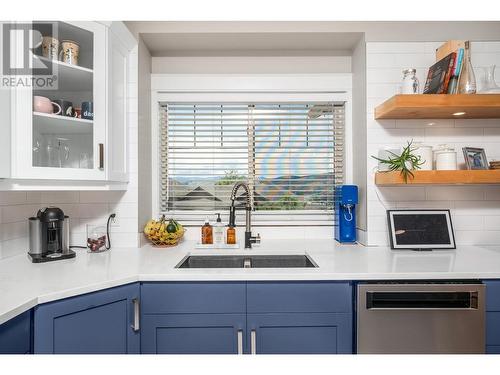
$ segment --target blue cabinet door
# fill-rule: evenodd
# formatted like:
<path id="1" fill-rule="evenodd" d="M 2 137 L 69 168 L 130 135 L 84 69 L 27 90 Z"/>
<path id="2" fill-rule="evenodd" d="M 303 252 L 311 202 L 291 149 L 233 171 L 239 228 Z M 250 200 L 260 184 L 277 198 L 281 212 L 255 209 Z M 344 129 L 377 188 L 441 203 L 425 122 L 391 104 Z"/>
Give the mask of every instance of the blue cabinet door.
<path id="1" fill-rule="evenodd" d="M 239 350 L 244 351 L 244 337 L 246 325 L 246 314 L 147 314 L 142 316 L 141 352 L 151 354 L 236 354 Z"/>
<path id="2" fill-rule="evenodd" d="M 21 314 L 0 325 L 0 354 L 29 354 L 31 345 L 31 309 Z"/>
<path id="3" fill-rule="evenodd" d="M 131 284 L 123 286 L 105 290 L 41 305 L 35 308 L 34 317 L 34 353 L 72 354 L 117 354 L 140 353 L 140 336 L 139 331 L 135 331 L 132 326 L 134 319 L 134 301 L 140 297 L 140 289 L 139 284 Z"/>
<path id="4" fill-rule="evenodd" d="M 352 328 L 352 317 L 350 313 L 274 313 L 270 314 L 247 314 L 247 346 L 257 354 L 352 354 L 352 339 L 353 335 Z"/>
<path id="5" fill-rule="evenodd" d="M 486 353 L 491 354 L 500 354 L 500 280 L 483 281 L 486 286 Z"/>

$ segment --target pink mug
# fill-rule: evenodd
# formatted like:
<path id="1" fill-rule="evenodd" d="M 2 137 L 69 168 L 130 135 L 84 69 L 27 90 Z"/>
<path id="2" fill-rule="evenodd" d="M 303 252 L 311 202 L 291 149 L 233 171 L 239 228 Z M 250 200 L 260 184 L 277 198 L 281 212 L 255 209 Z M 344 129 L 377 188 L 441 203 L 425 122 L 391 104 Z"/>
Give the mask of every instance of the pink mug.
<path id="1" fill-rule="evenodd" d="M 57 115 L 61 113 L 61 109 L 60 105 L 56 103 L 51 101 L 49 98 L 41 96 L 34 96 L 33 99 L 33 110 L 36 112 L 46 113 L 51 114 L 55 114 Z M 54 107 L 52 106 L 56 106 L 58 109 L 56 113 L 54 113 Z"/>

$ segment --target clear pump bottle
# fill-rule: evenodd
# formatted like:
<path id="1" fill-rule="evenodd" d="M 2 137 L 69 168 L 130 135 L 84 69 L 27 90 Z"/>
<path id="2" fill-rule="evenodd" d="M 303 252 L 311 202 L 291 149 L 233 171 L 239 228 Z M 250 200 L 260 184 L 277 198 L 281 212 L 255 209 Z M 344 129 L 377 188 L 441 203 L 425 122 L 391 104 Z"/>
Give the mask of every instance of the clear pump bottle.
<path id="1" fill-rule="evenodd" d="M 224 225 L 223 225 L 221 220 L 220 213 L 217 213 L 217 217 L 216 222 L 213 227 L 213 229 L 214 245 L 222 247 L 224 244 Z"/>

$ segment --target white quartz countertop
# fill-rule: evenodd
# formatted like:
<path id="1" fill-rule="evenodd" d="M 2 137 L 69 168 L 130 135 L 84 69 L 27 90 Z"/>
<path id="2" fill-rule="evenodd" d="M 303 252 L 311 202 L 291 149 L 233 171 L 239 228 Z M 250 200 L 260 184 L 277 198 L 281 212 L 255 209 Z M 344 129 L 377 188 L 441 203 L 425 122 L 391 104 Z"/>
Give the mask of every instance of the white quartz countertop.
<path id="1" fill-rule="evenodd" d="M 40 264 L 32 264 L 25 255 L 0 260 L 0 324 L 38 304 L 138 281 L 232 281 L 313 280 L 361 280 L 460 279 L 500 279 L 500 246 L 464 246 L 454 250 L 444 250 L 428 252 L 394 251 L 384 247 L 342 246 L 331 240 L 266 240 L 260 247 L 250 250 L 196 250 L 192 241 L 186 241 L 174 248 L 155 248 L 148 246 L 141 248 L 114 248 L 108 252 L 90 255 L 84 250 L 77 250 L 77 258 Z M 219 254 L 308 254 L 319 268 L 257 269 L 175 269 L 176 265 L 189 253 L 202 255 Z"/>

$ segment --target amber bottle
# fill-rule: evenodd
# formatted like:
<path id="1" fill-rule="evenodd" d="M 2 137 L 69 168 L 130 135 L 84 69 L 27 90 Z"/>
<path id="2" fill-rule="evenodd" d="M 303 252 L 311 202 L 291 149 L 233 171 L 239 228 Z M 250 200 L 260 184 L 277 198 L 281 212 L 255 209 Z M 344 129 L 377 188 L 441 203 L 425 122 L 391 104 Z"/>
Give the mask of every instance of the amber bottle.
<path id="1" fill-rule="evenodd" d="M 204 225 L 202 226 L 201 231 L 201 236 L 202 244 L 213 244 L 213 229 L 209 222 L 208 218 L 207 218 Z"/>
<path id="2" fill-rule="evenodd" d="M 231 245 L 236 244 L 236 234 L 235 227 L 231 226 L 228 226 L 226 240 L 226 244 Z"/>

